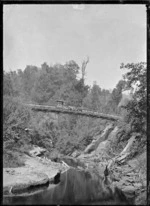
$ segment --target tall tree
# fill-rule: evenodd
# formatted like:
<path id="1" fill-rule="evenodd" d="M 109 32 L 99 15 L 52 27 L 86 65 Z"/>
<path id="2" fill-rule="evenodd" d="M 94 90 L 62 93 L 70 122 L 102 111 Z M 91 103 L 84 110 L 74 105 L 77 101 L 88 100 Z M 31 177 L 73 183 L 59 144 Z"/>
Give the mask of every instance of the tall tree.
<path id="1" fill-rule="evenodd" d="M 38 77 L 38 68 L 35 66 L 30 65 L 26 66 L 26 67 L 23 74 L 23 78 L 24 90 L 27 97 L 31 97 L 31 92 Z"/>
<path id="2" fill-rule="evenodd" d="M 121 65 L 121 69 L 126 69 L 129 71 L 123 76 L 126 83 L 126 89 L 131 89 L 133 92 L 132 98 L 124 108 L 127 110 L 128 122 L 129 122 L 133 125 L 134 131 L 143 132 L 147 133 L 146 132 L 146 124 L 147 110 L 146 112 L 147 106 L 147 89 L 146 76 L 147 78 L 146 71 L 146 63 L 142 62 L 138 63 L 135 63 L 137 64 L 132 63 L 124 65 L 124 64 Z"/>
<path id="3" fill-rule="evenodd" d="M 109 100 L 107 104 L 107 109 L 108 107 L 109 113 L 111 113 L 118 114 L 120 111 L 118 107 L 118 105 L 122 97 L 122 92 L 125 86 L 125 80 L 120 80 L 117 84 L 115 88 L 114 88 L 112 92 Z"/>
<path id="4" fill-rule="evenodd" d="M 93 85 L 91 89 L 90 88 L 90 92 L 86 99 L 87 102 L 86 103 L 84 99 L 84 104 L 90 109 L 94 111 L 100 111 L 100 105 L 101 107 L 100 100 L 101 88 L 98 86 L 96 82 L 93 82 Z"/>

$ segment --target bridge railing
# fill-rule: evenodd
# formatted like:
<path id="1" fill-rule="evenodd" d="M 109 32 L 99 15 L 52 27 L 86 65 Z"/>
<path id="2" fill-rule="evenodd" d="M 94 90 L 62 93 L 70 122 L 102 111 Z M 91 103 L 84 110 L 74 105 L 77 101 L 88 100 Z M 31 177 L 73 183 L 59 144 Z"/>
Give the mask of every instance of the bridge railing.
<path id="1" fill-rule="evenodd" d="M 95 118 L 101 118 L 110 120 L 115 121 L 120 120 L 118 119 L 122 119 L 118 116 L 107 114 L 91 111 L 80 108 L 78 108 L 70 106 L 58 106 L 42 105 L 28 104 L 24 104 L 24 105 L 29 107 L 33 110 L 35 111 L 50 112 L 60 113 L 73 114 L 87 116 Z"/>

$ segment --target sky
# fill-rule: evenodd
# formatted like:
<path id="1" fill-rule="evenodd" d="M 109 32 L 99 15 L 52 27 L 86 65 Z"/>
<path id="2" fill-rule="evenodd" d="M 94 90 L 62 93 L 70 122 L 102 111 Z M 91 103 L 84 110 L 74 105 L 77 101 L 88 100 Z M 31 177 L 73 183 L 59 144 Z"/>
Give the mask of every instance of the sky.
<path id="1" fill-rule="evenodd" d="M 3 63 L 5 71 L 15 70 L 19 69 L 24 70 L 27 65 L 34 65 L 40 67 L 45 61 L 49 65 L 57 63 L 65 64 L 68 60 L 75 60 L 81 68 L 82 62 L 89 55 L 89 62 L 86 68 L 86 83 L 91 86 L 95 80 L 101 88 L 109 89 L 113 89 L 122 77 L 123 72 L 120 68 L 121 63 L 129 63 L 146 62 L 146 9 L 145 5 L 107 5 L 93 4 L 77 5 L 65 4 L 53 5 L 55 4 L 39 5 L 22 5 L 24 4 L 4 5 L 3 16 Z"/>

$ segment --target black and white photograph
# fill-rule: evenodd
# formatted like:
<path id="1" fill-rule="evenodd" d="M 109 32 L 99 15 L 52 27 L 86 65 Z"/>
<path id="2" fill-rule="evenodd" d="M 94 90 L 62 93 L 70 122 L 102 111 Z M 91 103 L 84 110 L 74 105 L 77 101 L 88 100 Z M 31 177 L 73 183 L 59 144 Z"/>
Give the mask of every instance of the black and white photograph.
<path id="1" fill-rule="evenodd" d="M 3 4 L 3 11 L 3 205 L 147 205 L 147 8 L 145 4 L 71 4 L 25 4 Z"/>

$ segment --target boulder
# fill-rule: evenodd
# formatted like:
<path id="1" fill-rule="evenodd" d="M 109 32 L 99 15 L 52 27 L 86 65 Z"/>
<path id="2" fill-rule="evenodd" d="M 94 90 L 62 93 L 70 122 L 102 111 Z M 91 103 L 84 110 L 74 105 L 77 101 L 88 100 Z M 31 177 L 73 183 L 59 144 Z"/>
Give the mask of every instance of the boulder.
<path id="1" fill-rule="evenodd" d="M 36 146 L 34 146 L 34 148 L 29 152 L 31 156 L 40 156 L 44 155 L 44 154 L 46 151 L 46 149 Z"/>
<path id="2" fill-rule="evenodd" d="M 135 193 L 135 187 L 133 186 L 128 186 L 130 185 L 126 186 L 122 188 L 123 192 L 128 193 Z"/>
<path id="3" fill-rule="evenodd" d="M 49 179 L 47 175 L 45 174 L 41 174 L 30 172 L 25 169 L 23 173 L 23 170 L 22 173 L 16 173 L 9 175 L 8 175 L 4 173 L 3 184 L 4 185 L 3 187 L 6 195 L 8 193 L 17 194 L 22 193 L 26 191 L 32 186 L 35 187 L 33 186 L 41 185 L 41 187 L 48 183 Z M 6 180 L 7 177 L 7 182 Z"/>
<path id="4" fill-rule="evenodd" d="M 70 155 L 74 158 L 75 158 L 81 154 L 82 153 L 76 150 Z"/>
<path id="5" fill-rule="evenodd" d="M 16 194 L 21 193 L 27 191 L 33 190 L 35 189 L 36 190 L 40 188 L 45 188 L 51 178 L 52 178 L 56 175 L 60 168 L 63 171 L 67 168 L 62 165 L 63 164 L 57 163 L 51 163 L 53 162 L 46 163 L 46 164 L 41 161 L 41 159 L 30 157 L 28 156 L 25 161 L 25 165 L 24 167 L 14 168 L 3 168 L 3 188 L 4 194 L 8 194 L 12 193 Z"/>
<path id="6" fill-rule="evenodd" d="M 11 193 L 16 195 L 17 194 L 28 193 L 29 191 L 29 193 L 34 191 L 38 191 L 36 190 L 47 188 L 49 184 L 49 179 L 50 178 L 46 177 L 45 178 L 43 177 L 44 178 L 39 181 L 36 181 L 31 183 L 25 184 L 21 184 L 13 186 L 11 190 Z"/>

